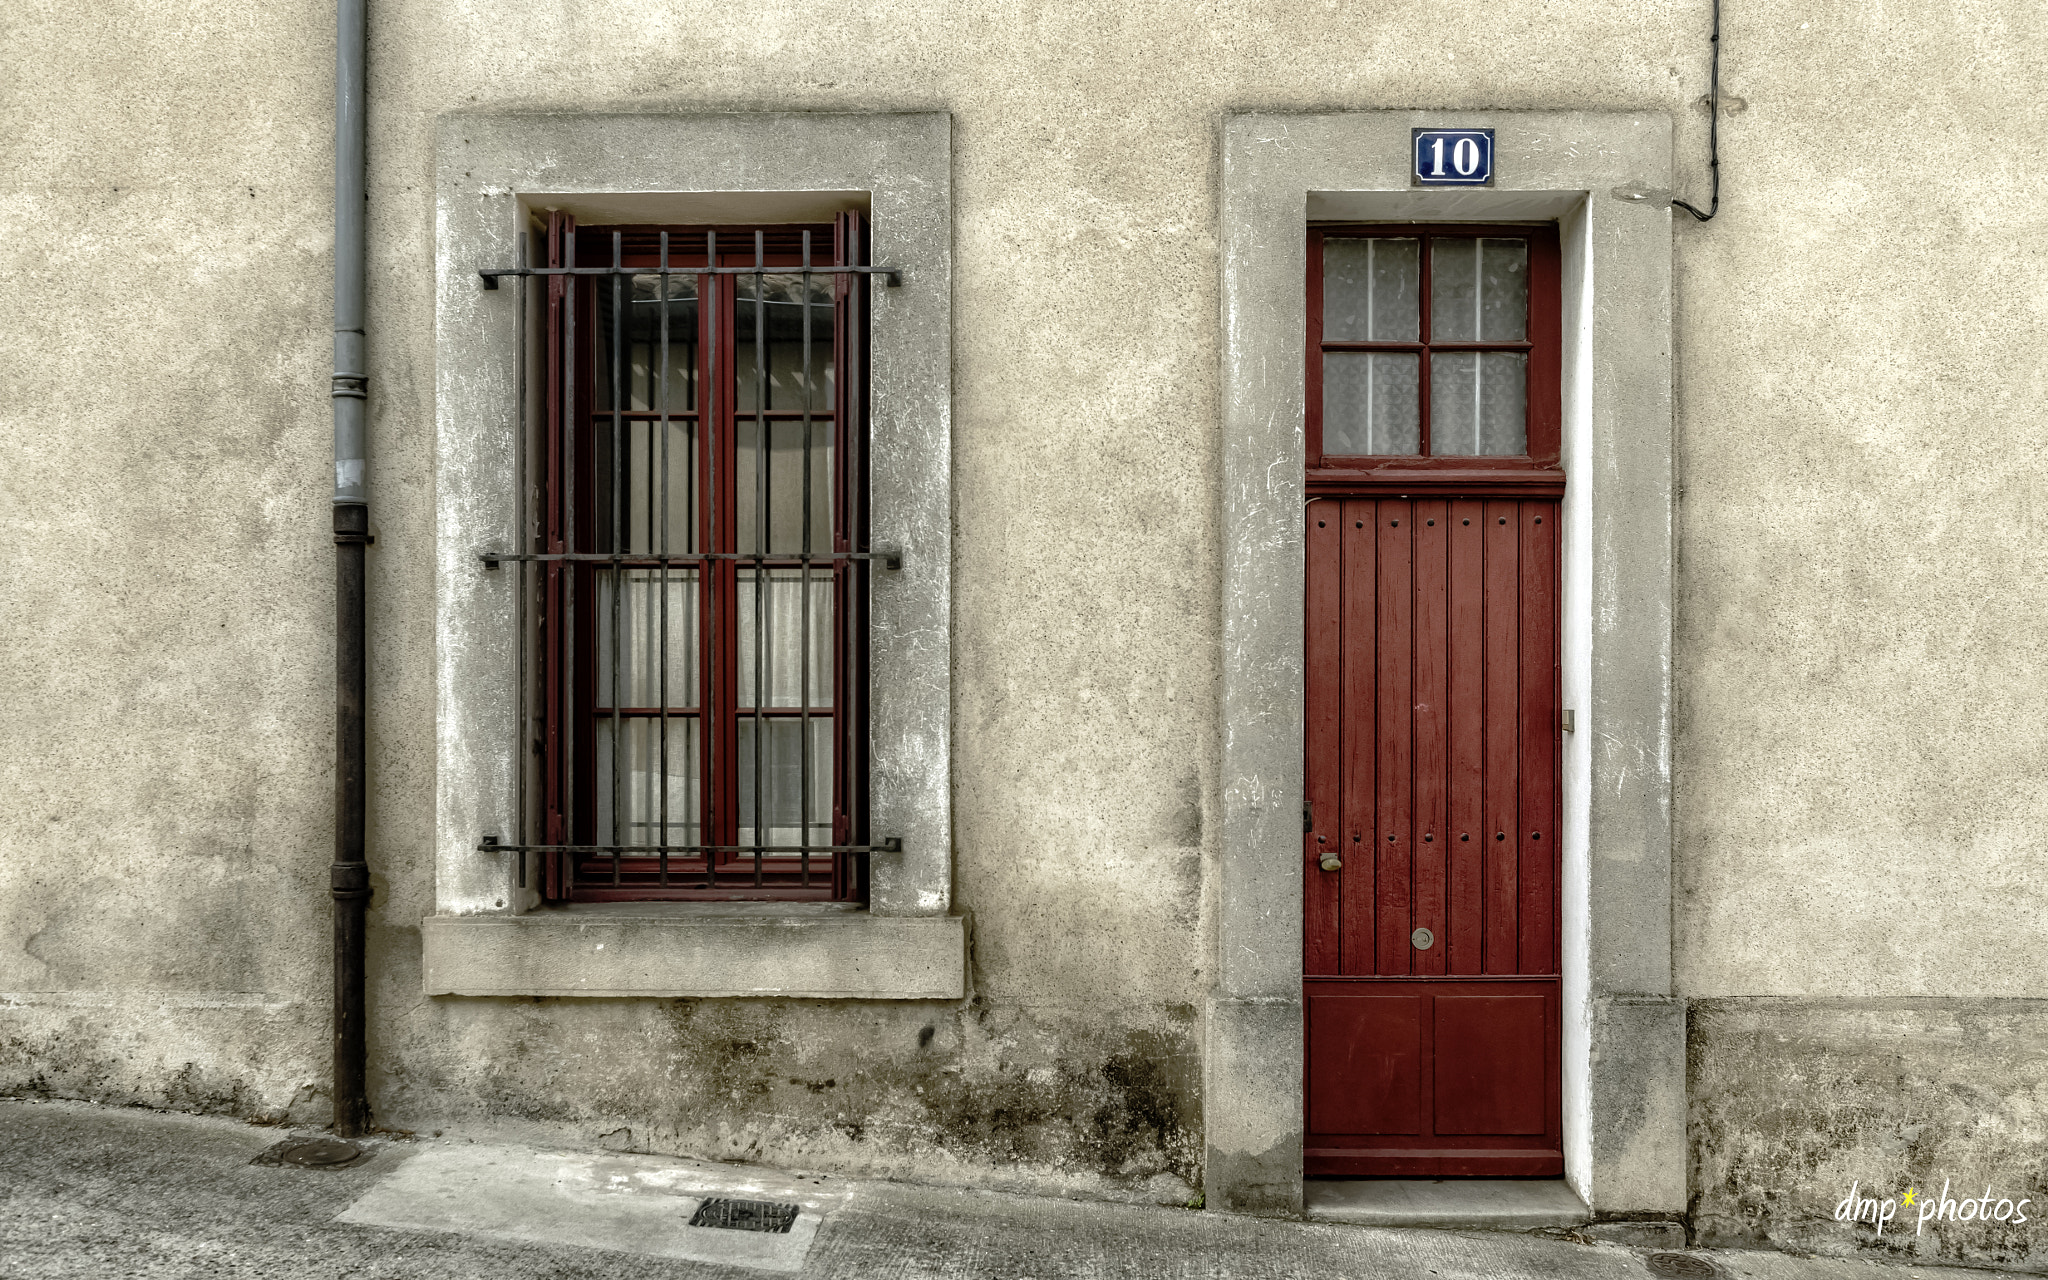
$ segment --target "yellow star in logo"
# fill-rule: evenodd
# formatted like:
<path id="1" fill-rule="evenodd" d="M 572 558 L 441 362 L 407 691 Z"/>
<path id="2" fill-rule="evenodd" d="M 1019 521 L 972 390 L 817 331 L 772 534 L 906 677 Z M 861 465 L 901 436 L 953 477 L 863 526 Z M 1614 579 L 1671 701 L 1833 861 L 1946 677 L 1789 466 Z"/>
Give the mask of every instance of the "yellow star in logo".
<path id="1" fill-rule="evenodd" d="M 1916 1189 L 1909 1187 L 1902 1196 L 1900 1201 L 1902 1206 L 1909 1207 L 1913 1205 L 1917 1193 Z"/>

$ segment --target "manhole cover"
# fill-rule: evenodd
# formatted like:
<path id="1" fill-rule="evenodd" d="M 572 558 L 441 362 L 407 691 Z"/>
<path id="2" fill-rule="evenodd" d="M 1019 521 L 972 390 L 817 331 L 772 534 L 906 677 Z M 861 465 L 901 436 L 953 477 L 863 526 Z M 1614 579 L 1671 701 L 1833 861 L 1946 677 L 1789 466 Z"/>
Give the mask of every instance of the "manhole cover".
<path id="1" fill-rule="evenodd" d="M 701 1203 L 689 1222 L 690 1226 L 773 1233 L 789 1233 L 799 1211 L 799 1205 L 761 1201 L 724 1199 L 707 1199 Z"/>
<path id="2" fill-rule="evenodd" d="M 1707 1259 L 1690 1254 L 1663 1252 L 1649 1255 L 1645 1264 L 1652 1275 L 1663 1277 L 1695 1278 L 1702 1277 L 1717 1277 L 1720 1273 L 1718 1268 Z"/>
<path id="3" fill-rule="evenodd" d="M 342 1139 L 330 1137 L 288 1139 L 269 1148 L 255 1157 L 251 1163 L 261 1165 L 289 1165 L 321 1169 L 335 1169 L 348 1167 L 366 1158 L 370 1153 L 368 1149 Z"/>

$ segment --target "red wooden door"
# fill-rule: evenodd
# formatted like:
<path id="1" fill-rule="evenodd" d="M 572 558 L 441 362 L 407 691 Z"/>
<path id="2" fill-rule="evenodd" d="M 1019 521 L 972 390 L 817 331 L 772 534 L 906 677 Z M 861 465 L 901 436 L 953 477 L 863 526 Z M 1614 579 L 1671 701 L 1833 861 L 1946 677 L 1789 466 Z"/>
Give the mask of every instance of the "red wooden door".
<path id="1" fill-rule="evenodd" d="M 1304 854 L 1307 1133 L 1305 1172 L 1311 1175 L 1561 1175 L 1558 946 L 1557 500 L 1549 498 L 1326 497 L 1307 506 L 1308 804 Z"/>

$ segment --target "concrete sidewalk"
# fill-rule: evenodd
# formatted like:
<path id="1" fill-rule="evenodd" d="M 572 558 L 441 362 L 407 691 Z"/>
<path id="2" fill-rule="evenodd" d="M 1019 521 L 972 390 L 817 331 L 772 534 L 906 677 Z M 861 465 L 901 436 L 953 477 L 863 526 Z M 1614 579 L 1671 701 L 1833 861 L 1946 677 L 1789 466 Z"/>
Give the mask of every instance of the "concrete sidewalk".
<path id="1" fill-rule="evenodd" d="M 975 1280 L 1062 1280 L 1066 1277 L 1437 1277 L 1441 1280 L 1560 1276 L 1628 1280 L 1649 1276 L 1642 1251 L 1526 1234 L 1396 1230 L 1238 1218 L 1221 1214 L 931 1188 L 608 1153 L 547 1152 L 454 1140 L 387 1142 L 354 1168 L 321 1171 L 249 1163 L 289 1134 L 230 1121 L 65 1103 L 0 1103 L 0 1277 L 487 1277 L 491 1280 L 586 1277 L 971 1277 Z M 1759 1280 L 1869 1280 L 1977 1276 L 1985 1273 L 1702 1250 L 1726 1276 Z M 796 1206 L 791 1230 L 775 1234 L 686 1225 L 706 1198 L 761 1199 Z"/>

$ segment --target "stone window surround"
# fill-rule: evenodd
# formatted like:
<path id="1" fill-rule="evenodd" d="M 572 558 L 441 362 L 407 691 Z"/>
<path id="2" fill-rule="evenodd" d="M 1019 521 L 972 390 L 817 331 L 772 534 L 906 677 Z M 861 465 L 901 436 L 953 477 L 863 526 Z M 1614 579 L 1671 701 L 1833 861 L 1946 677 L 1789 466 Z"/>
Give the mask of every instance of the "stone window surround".
<path id="1" fill-rule="evenodd" d="M 1222 835 L 1210 893 L 1216 905 L 1215 978 L 1206 1004 L 1204 1105 L 1207 1133 L 1205 1192 L 1211 1208 L 1284 1215 L 1301 1213 L 1304 1134 L 1300 813 L 1303 773 L 1305 227 L 1311 221 L 1557 220 L 1563 248 L 1564 547 L 1562 622 L 1563 706 L 1576 710 L 1576 733 L 1564 735 L 1563 954 L 1564 1143 L 1567 1180 L 1598 1216 L 1678 1216 L 1686 1207 L 1684 1004 L 1671 995 L 1669 768 L 1671 621 L 1671 212 L 1613 196 L 1615 187 L 1670 188 L 1672 123 L 1665 114 L 1496 112 L 1240 114 L 1224 120 L 1221 179 L 1223 368 Z M 1497 187 L 1478 190 L 1414 189 L 1409 175 L 1412 127 L 1495 127 Z"/>
<path id="2" fill-rule="evenodd" d="M 448 114 L 437 121 L 436 318 L 436 912 L 422 923 L 427 995 L 744 996 L 955 1000 L 966 993 L 966 920 L 951 910 L 950 740 L 951 276 L 950 116 L 926 114 Z M 483 290 L 477 268 L 516 262 L 519 236 L 536 210 L 565 207 L 585 222 L 782 222 L 819 219 L 862 203 L 870 210 L 873 261 L 901 268 L 901 286 L 873 289 L 870 391 L 872 545 L 901 553 L 901 570 L 875 573 L 872 589 L 871 830 L 902 839 L 901 854 L 872 854 L 869 907 L 800 903 L 610 904 L 539 910 L 532 890 L 517 888 L 512 858 L 477 852 L 480 836 L 515 833 L 515 746 L 519 680 L 512 572 L 483 570 L 476 553 L 515 545 L 518 507 L 514 463 L 520 413 L 519 287 Z"/>

